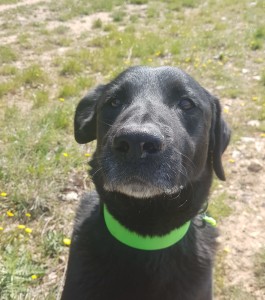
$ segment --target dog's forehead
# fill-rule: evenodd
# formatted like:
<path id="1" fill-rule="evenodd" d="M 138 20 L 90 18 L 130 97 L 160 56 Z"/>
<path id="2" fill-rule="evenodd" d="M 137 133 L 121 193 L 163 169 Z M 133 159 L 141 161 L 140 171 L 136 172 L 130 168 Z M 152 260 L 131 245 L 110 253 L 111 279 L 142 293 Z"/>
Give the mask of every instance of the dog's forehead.
<path id="1" fill-rule="evenodd" d="M 142 93 L 151 91 L 162 92 L 168 92 L 173 91 L 177 93 L 184 93 L 191 96 L 199 96 L 205 93 L 205 90 L 190 76 L 182 70 L 178 68 L 174 67 L 158 67 L 154 68 L 150 67 L 143 67 L 139 66 L 128 69 L 122 73 L 110 83 L 110 91 L 116 92 L 114 91 L 125 90 L 134 92 L 142 92 Z"/>

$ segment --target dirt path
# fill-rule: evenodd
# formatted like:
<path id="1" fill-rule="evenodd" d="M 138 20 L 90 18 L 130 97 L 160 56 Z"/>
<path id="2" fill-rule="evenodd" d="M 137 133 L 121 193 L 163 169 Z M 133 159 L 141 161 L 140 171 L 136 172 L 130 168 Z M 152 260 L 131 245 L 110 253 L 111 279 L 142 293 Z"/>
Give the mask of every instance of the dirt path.
<path id="1" fill-rule="evenodd" d="M 26 5 L 30 5 L 35 4 L 40 2 L 44 2 L 40 0 L 25 0 L 23 1 L 19 1 L 19 3 L 11 4 L 1 5 L 0 8 L 0 12 L 3 12 L 7 10 L 13 9 Z"/>
<path id="2" fill-rule="evenodd" d="M 231 198 L 235 198 L 228 204 L 233 210 L 232 215 L 222 220 L 219 227 L 221 231 L 220 242 L 220 249 L 226 251 L 226 257 L 224 261 L 226 282 L 227 286 L 240 285 L 244 285 L 244 289 L 254 296 L 258 299 L 265 299 L 265 290 L 256 288 L 254 269 L 255 255 L 265 246 L 265 233 L 264 235 L 265 222 L 265 138 L 258 135 L 249 137 L 247 136 L 243 137 L 228 149 L 228 155 L 231 156 L 229 165 L 226 166 L 227 172 L 227 182 L 224 186 L 224 189 Z"/>

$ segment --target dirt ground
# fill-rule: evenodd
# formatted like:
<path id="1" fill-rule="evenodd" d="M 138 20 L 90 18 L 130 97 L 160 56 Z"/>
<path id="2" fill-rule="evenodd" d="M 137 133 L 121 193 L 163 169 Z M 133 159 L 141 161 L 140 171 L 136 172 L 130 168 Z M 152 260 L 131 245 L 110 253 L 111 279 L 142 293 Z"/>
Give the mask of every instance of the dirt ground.
<path id="1" fill-rule="evenodd" d="M 226 156 L 231 157 L 230 162 L 226 166 L 226 171 L 227 181 L 218 187 L 215 193 L 225 190 L 232 200 L 228 205 L 233 208 L 233 213 L 219 223 L 220 235 L 219 239 L 220 245 L 220 251 L 224 251 L 226 254 L 224 261 L 225 283 L 227 286 L 240 285 L 244 284 L 244 289 L 257 299 L 265 299 L 265 292 L 264 287 L 260 289 L 256 287 L 254 270 L 255 258 L 255 253 L 264 248 L 265 242 L 264 228 L 265 228 L 265 167 L 265 139 L 257 135 L 245 136 L 235 143 L 229 146 Z"/>

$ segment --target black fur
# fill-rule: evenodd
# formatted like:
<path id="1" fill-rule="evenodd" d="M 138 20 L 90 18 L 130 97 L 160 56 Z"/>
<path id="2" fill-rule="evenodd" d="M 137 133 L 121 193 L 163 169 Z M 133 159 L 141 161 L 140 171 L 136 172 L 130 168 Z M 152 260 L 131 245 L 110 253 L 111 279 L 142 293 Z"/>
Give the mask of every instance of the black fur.
<path id="1" fill-rule="evenodd" d="M 211 184 L 213 169 L 220 180 L 225 180 L 221 156 L 229 142 L 230 131 L 221 116 L 220 103 L 186 73 L 179 69 L 170 67 L 151 68 L 145 67 L 135 67 L 127 70 L 107 85 L 101 85 L 82 99 L 77 108 L 75 118 L 75 138 L 80 143 L 87 143 L 97 138 L 97 148 L 91 163 L 91 174 L 97 190 L 89 194 L 85 194 L 78 210 L 72 240 L 66 280 L 62 300 L 178 300 L 203 300 L 212 299 L 212 267 L 216 245 L 215 240 L 217 234 L 215 228 L 204 222 L 198 213 L 206 202 Z M 176 244 L 163 250 L 147 251 L 137 250 L 123 245 L 110 235 L 105 225 L 102 212 L 104 202 L 113 216 L 129 229 L 143 235 L 163 235 L 191 219 L 191 225 L 185 237 Z"/>

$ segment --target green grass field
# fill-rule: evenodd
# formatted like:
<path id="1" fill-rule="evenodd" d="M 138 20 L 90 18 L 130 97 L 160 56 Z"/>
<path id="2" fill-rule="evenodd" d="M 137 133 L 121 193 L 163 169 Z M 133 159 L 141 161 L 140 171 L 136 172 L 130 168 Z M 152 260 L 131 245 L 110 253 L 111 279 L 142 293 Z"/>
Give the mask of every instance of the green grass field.
<path id="1" fill-rule="evenodd" d="M 92 183 L 87 174 L 87 161 L 93 152 L 96 143 L 84 146 L 77 145 L 73 137 L 73 114 L 79 99 L 94 85 L 108 81 L 128 66 L 141 64 L 153 66 L 168 65 L 179 66 L 193 76 L 223 102 L 224 114 L 233 129 L 232 145 L 246 132 L 265 137 L 265 42 L 264 1 L 211 0 L 207 1 L 183 0 L 168 0 L 164 1 L 146 0 L 77 1 L 71 0 L 43 1 L 24 1 L 0 0 L 0 135 L 0 299 L 56 299 L 59 294 L 69 249 L 66 238 L 70 238 L 75 210 L 77 203 L 73 198 L 80 196 L 84 190 L 92 188 Z M 226 287 L 222 263 L 226 255 L 223 251 L 218 256 L 215 284 L 216 299 L 255 299 L 241 286 Z M 234 213 L 228 202 L 226 191 L 222 190 L 213 197 L 210 209 L 218 220 Z M 256 255 L 257 289 L 264 289 L 265 278 L 260 265 L 264 264 L 264 251 Z M 247 120 L 258 119 L 258 127 L 252 128 L 245 125 Z M 224 164 L 229 165 L 228 156 Z"/>

